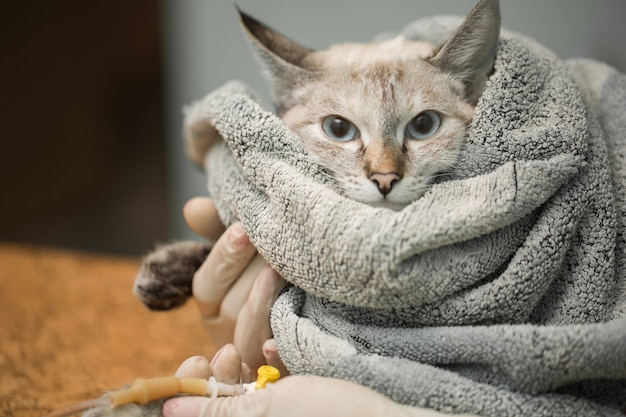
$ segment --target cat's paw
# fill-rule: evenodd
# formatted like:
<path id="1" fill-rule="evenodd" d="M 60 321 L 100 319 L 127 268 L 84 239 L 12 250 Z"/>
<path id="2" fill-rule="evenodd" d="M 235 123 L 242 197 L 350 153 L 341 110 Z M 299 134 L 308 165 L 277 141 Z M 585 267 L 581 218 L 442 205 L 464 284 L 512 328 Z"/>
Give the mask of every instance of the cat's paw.
<path id="1" fill-rule="evenodd" d="M 161 246 L 146 256 L 143 261 L 135 281 L 133 292 L 143 304 L 153 310 L 167 310 L 182 305 L 192 294 L 192 282 L 194 273 L 205 260 L 212 247 L 209 243 L 193 242 L 178 242 Z"/>

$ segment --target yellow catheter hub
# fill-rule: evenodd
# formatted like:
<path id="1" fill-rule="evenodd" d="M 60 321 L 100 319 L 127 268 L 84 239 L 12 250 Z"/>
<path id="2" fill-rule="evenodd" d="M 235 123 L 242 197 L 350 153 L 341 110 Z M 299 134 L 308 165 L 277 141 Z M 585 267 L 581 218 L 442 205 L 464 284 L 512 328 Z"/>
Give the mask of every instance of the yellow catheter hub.
<path id="1" fill-rule="evenodd" d="M 256 389 L 260 389 L 264 388 L 267 383 L 273 383 L 277 381 L 280 377 L 280 372 L 275 368 L 271 366 L 267 365 L 262 365 L 264 366 L 259 367 L 257 371 L 257 379 L 255 387 Z"/>

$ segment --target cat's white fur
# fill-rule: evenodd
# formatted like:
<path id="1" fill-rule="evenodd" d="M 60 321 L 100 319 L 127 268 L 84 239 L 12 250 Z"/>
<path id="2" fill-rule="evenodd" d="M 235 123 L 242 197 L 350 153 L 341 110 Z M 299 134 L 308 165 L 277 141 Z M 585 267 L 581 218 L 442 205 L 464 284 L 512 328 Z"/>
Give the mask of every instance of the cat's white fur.
<path id="1" fill-rule="evenodd" d="M 482 92 L 493 67 L 500 28 L 499 4 L 497 0 L 481 0 L 454 34 L 441 46 L 399 38 L 368 44 L 340 44 L 323 51 L 308 50 L 254 19 L 242 13 L 242 23 L 257 54 L 263 62 L 272 85 L 273 98 L 284 123 L 301 137 L 306 150 L 312 159 L 332 171 L 336 180 L 347 196 L 372 205 L 398 209 L 420 197 L 436 177 L 452 170 L 463 147 L 476 102 Z M 418 140 L 406 136 L 406 127 L 418 114 L 431 110 L 441 117 L 440 128 L 428 139 Z M 358 130 L 358 137 L 341 143 L 329 136 L 322 126 L 324 119 L 336 115 L 352 123 Z"/>

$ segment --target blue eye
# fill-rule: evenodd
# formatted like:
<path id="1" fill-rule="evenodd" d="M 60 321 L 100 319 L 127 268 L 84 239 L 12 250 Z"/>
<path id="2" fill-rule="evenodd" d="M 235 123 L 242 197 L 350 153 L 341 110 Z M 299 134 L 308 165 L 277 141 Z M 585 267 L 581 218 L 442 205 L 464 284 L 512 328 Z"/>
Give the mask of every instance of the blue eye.
<path id="1" fill-rule="evenodd" d="M 423 140 L 428 138 L 437 132 L 441 124 L 441 118 L 438 113 L 429 110 L 419 114 L 408 123 L 405 130 L 405 136 L 411 139 Z"/>
<path id="2" fill-rule="evenodd" d="M 322 128 L 326 135 L 330 138 L 337 141 L 344 142 L 350 141 L 358 136 L 359 132 L 356 126 L 351 122 L 339 116 L 327 116 L 322 122 Z"/>

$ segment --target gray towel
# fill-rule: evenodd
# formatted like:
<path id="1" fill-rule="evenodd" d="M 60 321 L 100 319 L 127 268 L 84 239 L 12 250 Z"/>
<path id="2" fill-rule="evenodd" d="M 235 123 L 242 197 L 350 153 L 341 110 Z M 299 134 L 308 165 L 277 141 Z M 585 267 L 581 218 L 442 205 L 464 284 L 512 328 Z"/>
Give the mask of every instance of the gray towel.
<path id="1" fill-rule="evenodd" d="M 401 403 L 485 416 L 618 416 L 626 406 L 626 233 L 626 76 L 605 65 L 587 60 L 562 61 L 532 40 L 503 31 L 494 72 L 478 104 L 462 159 L 452 175 L 433 186 L 422 198 L 398 212 L 368 206 L 343 197 L 326 170 L 307 159 L 299 140 L 278 118 L 263 108 L 245 86 L 233 81 L 186 109 L 185 133 L 192 159 L 204 160 L 210 191 L 226 224 L 239 218 L 265 259 L 293 285 L 275 303 L 270 320 L 282 358 L 291 372 L 342 378 L 368 386 Z M 404 30 L 406 37 L 437 42 L 460 22 L 450 17 L 420 20 Z"/>

